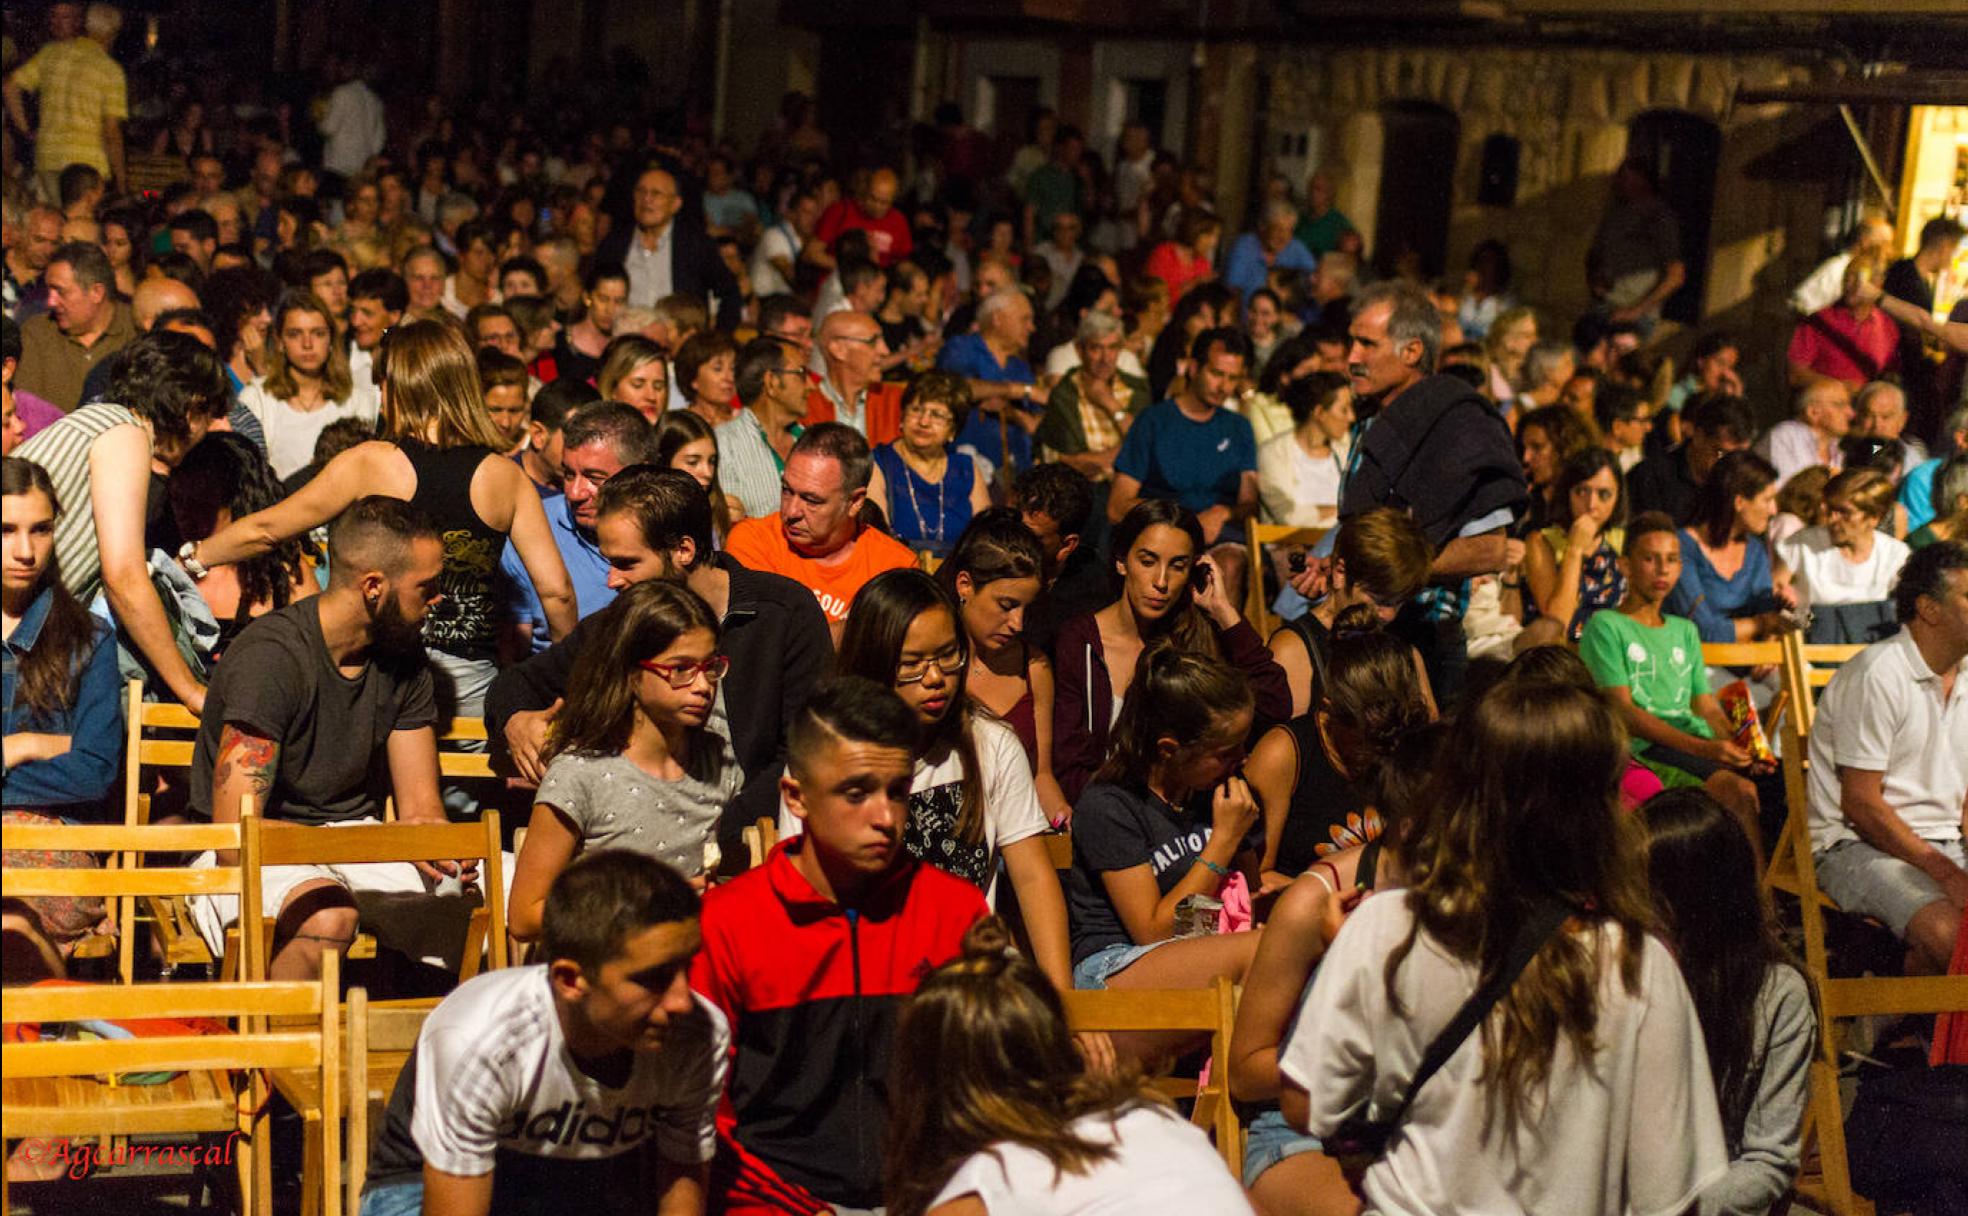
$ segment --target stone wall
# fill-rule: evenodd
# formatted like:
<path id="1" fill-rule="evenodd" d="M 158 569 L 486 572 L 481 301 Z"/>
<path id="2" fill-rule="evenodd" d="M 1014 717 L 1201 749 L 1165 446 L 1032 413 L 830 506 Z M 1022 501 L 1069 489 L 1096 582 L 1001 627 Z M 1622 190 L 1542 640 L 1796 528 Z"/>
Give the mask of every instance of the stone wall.
<path id="1" fill-rule="evenodd" d="M 1639 54 L 1597 50 L 1424 48 L 1279 51 L 1273 68 L 1270 123 L 1272 131 L 1321 130 L 1329 166 L 1341 174 L 1340 206 L 1372 241 L 1383 153 L 1381 107 L 1406 100 L 1440 104 L 1461 120 L 1447 266 L 1459 273 L 1475 243 L 1493 237 L 1507 242 L 1516 268 L 1516 294 L 1546 311 L 1553 322 L 1567 322 L 1589 304 L 1583 269 L 1586 250 L 1607 199 L 1609 175 L 1626 153 L 1628 122 L 1648 111 L 1680 110 L 1718 124 L 1721 144 L 1703 323 L 1726 325 L 1748 336 L 1764 413 L 1782 411 L 1781 350 L 1791 328 L 1782 294 L 1821 257 L 1827 189 L 1813 178 L 1813 165 L 1796 163 L 1802 149 L 1824 147 L 1805 138 L 1827 112 L 1779 105 L 1730 106 L 1737 89 L 1805 83 L 1810 70 L 1779 58 Z M 1516 206 L 1491 208 L 1475 202 L 1483 141 L 1495 133 L 1521 141 Z"/>

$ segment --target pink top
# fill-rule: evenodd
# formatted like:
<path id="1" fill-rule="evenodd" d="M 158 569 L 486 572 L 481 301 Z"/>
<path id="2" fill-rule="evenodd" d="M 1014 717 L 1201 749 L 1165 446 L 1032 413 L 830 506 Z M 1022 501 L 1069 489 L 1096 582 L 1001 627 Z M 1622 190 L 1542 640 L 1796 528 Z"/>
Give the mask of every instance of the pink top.
<path id="1" fill-rule="evenodd" d="M 1621 780 L 1620 795 L 1623 808 L 1628 811 L 1636 810 L 1644 803 L 1665 788 L 1659 776 L 1638 761 L 1630 758 Z"/>

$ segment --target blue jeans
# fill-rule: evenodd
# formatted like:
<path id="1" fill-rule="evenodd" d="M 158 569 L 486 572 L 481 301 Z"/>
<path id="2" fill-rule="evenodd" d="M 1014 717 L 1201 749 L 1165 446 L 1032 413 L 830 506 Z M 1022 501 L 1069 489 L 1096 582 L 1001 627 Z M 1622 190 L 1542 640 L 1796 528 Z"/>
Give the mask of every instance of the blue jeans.
<path id="1" fill-rule="evenodd" d="M 1290 1156 L 1321 1150 L 1321 1141 L 1290 1126 L 1277 1106 L 1271 1106 L 1253 1118 L 1248 1126 L 1242 1181 L 1246 1189 L 1253 1187 L 1264 1172 Z M 366 1209 L 362 1216 L 370 1216 Z"/>
<path id="2" fill-rule="evenodd" d="M 1162 945 L 1167 944 L 1167 940 L 1140 945 L 1129 943 L 1118 943 L 1101 948 L 1074 965 L 1072 973 L 1074 988 L 1080 990 L 1100 990 L 1106 988 L 1108 979 L 1126 968 L 1145 954 Z"/>
<path id="3" fill-rule="evenodd" d="M 395 1185 L 365 1190 L 361 1198 L 359 1216 L 421 1216 L 424 1188 L 422 1181 L 414 1181 Z"/>

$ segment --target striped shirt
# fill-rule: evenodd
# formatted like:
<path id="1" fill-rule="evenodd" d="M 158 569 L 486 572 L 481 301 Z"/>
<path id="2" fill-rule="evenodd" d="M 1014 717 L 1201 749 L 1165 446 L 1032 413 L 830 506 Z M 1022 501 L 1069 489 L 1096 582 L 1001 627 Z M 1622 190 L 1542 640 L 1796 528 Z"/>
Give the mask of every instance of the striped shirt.
<path id="1" fill-rule="evenodd" d="M 128 115 L 126 82 L 123 70 L 96 40 L 83 36 L 44 46 L 14 73 L 12 79 L 25 91 L 39 94 L 39 120 L 35 142 L 37 171 L 58 172 L 71 163 L 87 164 L 108 175 L 110 171 L 103 130 L 104 119 L 124 120 Z"/>
<path id="2" fill-rule="evenodd" d="M 732 419 L 714 428 L 718 451 L 718 482 L 724 491 L 738 497 L 748 517 L 762 517 L 779 511 L 783 463 L 771 445 L 762 424 L 750 408 L 742 408 Z M 801 429 L 795 426 L 793 433 L 797 436 Z"/>
<path id="3" fill-rule="evenodd" d="M 138 415 L 123 405 L 99 401 L 77 410 L 28 439 L 13 455 L 40 465 L 48 474 L 61 509 L 55 528 L 55 552 L 63 583 L 85 607 L 91 604 L 103 589 L 100 552 L 92 503 L 90 453 L 96 441 L 106 432 L 120 425 L 142 425 Z M 140 512 L 148 483 L 130 489 L 138 499 Z"/>

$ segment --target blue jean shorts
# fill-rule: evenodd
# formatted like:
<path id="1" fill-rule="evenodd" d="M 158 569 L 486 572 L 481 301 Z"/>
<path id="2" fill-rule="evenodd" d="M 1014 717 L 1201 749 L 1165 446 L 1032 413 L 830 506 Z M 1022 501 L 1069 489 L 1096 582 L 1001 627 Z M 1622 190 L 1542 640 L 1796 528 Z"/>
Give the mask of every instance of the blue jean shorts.
<path id="1" fill-rule="evenodd" d="M 1100 949 L 1074 965 L 1072 973 L 1074 988 L 1080 990 L 1101 990 L 1106 988 L 1108 979 L 1159 946 L 1167 944 L 1166 940 L 1143 945 L 1117 943 Z"/>
<path id="2" fill-rule="evenodd" d="M 421 1216 L 425 1188 L 422 1180 L 364 1190 L 361 1198 L 359 1216 Z"/>
<path id="3" fill-rule="evenodd" d="M 1274 1106 L 1264 1110 L 1252 1119 L 1248 1126 L 1243 1165 L 1242 1183 L 1247 1190 L 1255 1186 L 1260 1176 L 1268 1169 L 1290 1156 L 1321 1150 L 1321 1141 L 1290 1126 L 1278 1108 Z"/>

